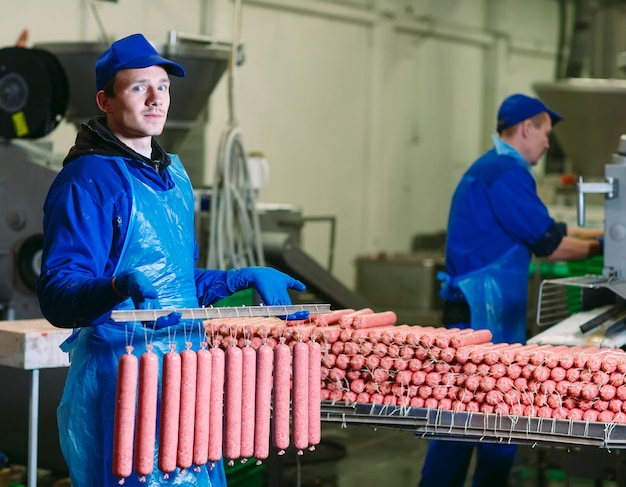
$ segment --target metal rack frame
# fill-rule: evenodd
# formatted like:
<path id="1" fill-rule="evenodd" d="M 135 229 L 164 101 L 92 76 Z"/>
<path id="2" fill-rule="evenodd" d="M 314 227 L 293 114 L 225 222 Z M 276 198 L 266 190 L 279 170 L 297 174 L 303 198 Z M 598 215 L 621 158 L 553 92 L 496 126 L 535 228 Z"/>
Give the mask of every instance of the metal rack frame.
<path id="1" fill-rule="evenodd" d="M 610 423 L 505 415 L 489 413 L 458 412 L 435 409 L 411 408 L 396 406 L 386 406 L 322 401 L 322 421 L 375 427 L 389 428 L 412 431 L 418 436 L 427 439 L 437 438 L 450 440 L 475 441 L 551 446 L 592 446 L 610 449 L 626 449 L 626 425 Z"/>
<path id="2" fill-rule="evenodd" d="M 310 305 L 292 305 L 258 306 L 217 307 L 195 308 L 144 309 L 124 310 L 115 310 L 111 312 L 111 319 L 116 322 L 153 321 L 160 317 L 165 316 L 173 312 L 180 312 L 182 319 L 202 319 L 225 318 L 241 318 L 283 316 L 291 315 L 298 312 L 306 311 L 312 314 L 326 314 L 331 312 L 330 304 L 314 304 Z"/>

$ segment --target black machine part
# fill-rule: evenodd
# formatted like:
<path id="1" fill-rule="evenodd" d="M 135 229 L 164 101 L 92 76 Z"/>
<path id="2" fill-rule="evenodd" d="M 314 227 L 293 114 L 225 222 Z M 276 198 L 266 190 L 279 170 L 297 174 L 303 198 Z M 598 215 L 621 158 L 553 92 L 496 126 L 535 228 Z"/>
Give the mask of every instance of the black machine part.
<path id="1" fill-rule="evenodd" d="M 25 239 L 19 249 L 17 257 L 17 264 L 19 275 L 22 281 L 30 291 L 35 292 L 38 278 L 40 274 L 41 258 L 41 254 L 43 246 L 43 234 L 34 234 Z"/>
<path id="2" fill-rule="evenodd" d="M 55 129 L 65 115 L 69 98 L 69 86 L 66 74 L 62 66 L 55 56 L 49 52 L 41 49 L 16 47 L 0 48 L 0 137 L 7 139 L 21 138 L 34 139 L 43 137 Z"/>

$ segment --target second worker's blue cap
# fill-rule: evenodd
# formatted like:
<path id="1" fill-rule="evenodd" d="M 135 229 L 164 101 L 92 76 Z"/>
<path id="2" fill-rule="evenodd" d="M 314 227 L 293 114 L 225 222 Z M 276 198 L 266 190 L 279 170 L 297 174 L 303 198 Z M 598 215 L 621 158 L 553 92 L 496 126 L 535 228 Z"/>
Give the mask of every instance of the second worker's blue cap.
<path id="1" fill-rule="evenodd" d="M 511 95 L 504 100 L 501 105 L 498 112 L 496 129 L 498 133 L 514 125 L 532 117 L 542 112 L 546 112 L 550 116 L 553 126 L 560 121 L 564 119 L 564 117 L 547 107 L 541 100 L 520 93 Z"/>

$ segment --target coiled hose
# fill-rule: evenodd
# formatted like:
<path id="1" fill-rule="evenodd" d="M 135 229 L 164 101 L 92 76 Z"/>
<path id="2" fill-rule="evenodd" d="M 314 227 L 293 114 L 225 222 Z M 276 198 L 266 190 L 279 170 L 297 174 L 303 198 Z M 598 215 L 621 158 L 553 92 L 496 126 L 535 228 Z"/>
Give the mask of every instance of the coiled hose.
<path id="1" fill-rule="evenodd" d="M 264 265 L 260 226 L 256 205 L 256 193 L 250 182 L 247 157 L 243 140 L 235 115 L 234 104 L 234 69 L 240 41 L 241 21 L 241 0 L 236 0 L 234 8 L 233 38 L 227 71 L 228 79 L 229 121 L 221 136 L 218 151 L 216 172 L 210 206 L 210 231 L 208 243 L 208 267 L 214 269 L 240 268 L 255 265 Z"/>

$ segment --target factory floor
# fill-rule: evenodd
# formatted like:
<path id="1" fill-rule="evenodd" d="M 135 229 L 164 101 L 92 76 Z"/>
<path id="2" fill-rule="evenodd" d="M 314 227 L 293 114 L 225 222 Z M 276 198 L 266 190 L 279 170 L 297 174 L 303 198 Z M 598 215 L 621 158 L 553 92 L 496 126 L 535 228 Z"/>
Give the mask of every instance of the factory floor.
<path id="1" fill-rule="evenodd" d="M 306 452 L 300 457 L 287 455 L 283 462 L 281 478 L 275 487 L 372 487 L 376 486 L 415 487 L 419 481 L 421 468 L 428 444 L 427 440 L 415 437 L 412 432 L 355 425 L 343 426 L 337 423 L 324 423 L 322 443 L 315 452 Z M 589 448 L 578 452 L 576 448 L 568 449 L 556 449 L 538 446 L 534 447 L 524 445 L 519 447 L 517 460 L 508 487 L 623 487 L 626 483 L 616 481 L 616 465 L 623 461 L 624 455 L 619 451 L 610 451 L 600 448 Z M 265 487 L 274 487 L 273 482 L 269 481 L 266 474 Z M 471 482 L 468 478 L 465 487 L 470 487 Z"/>
<path id="2" fill-rule="evenodd" d="M 306 451 L 300 456 L 290 449 L 281 457 L 275 456 L 258 468 L 252 462 L 236 465 L 229 475 L 228 487 L 416 487 L 428 444 L 427 439 L 417 438 L 412 432 L 357 425 L 342 425 L 338 423 L 323 423 L 322 441 L 315 451 Z M 533 447 L 524 445 L 519 447 L 517 460 L 508 485 L 495 487 L 625 487 L 626 453 L 621 450 L 610 451 L 606 449 L 594 447 L 557 449 L 539 446 Z M 69 479 L 45 477 L 39 478 L 38 487 L 70 487 Z M 468 479 L 464 487 L 470 487 L 472 482 Z M 12 485 L 24 485 L 20 482 Z M 623 479 L 617 482 L 616 477 Z"/>

